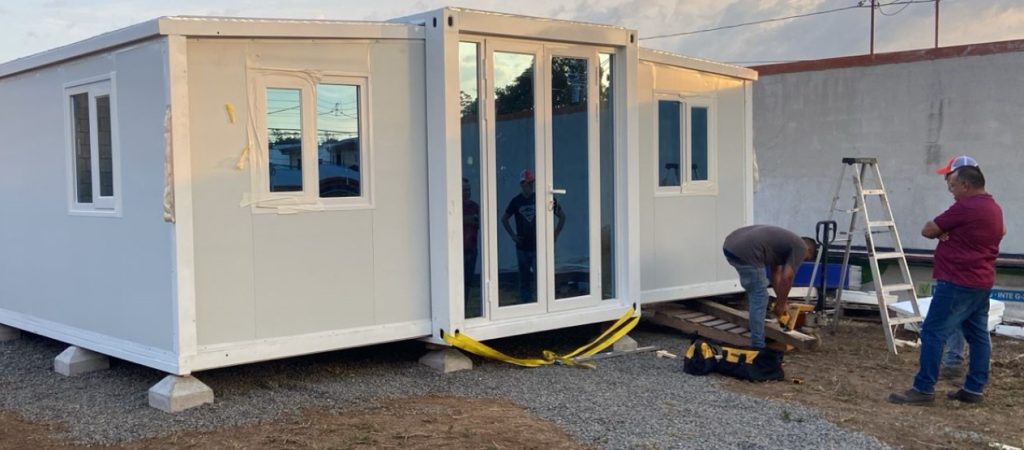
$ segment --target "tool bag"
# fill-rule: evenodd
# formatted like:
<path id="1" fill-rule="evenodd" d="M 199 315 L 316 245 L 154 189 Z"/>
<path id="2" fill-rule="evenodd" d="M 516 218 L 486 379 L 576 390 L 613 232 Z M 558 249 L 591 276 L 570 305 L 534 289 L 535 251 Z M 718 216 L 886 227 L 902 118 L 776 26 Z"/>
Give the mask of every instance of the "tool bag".
<path id="1" fill-rule="evenodd" d="M 717 372 L 740 379 L 751 381 L 771 381 L 784 379 L 783 362 L 783 353 L 779 351 L 770 349 L 745 349 L 722 346 L 721 350 L 722 354 L 717 364 Z"/>
<path id="2" fill-rule="evenodd" d="M 696 338 L 691 343 L 686 350 L 683 360 L 683 369 L 685 373 L 693 375 L 706 375 L 716 370 L 721 351 L 719 346 L 701 338 Z"/>

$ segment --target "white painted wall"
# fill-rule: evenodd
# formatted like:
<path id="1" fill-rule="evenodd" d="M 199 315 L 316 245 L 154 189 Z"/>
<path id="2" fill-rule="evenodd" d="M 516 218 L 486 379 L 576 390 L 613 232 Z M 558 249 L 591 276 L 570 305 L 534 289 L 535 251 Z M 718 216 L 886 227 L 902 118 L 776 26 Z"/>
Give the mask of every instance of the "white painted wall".
<path id="1" fill-rule="evenodd" d="M 1001 246 L 1002 253 L 1024 254 L 1024 239 L 1019 238 L 1024 227 L 1024 188 L 1019 181 L 1024 170 L 1024 127 L 1021 122 L 1024 102 L 1024 53 L 1006 53 L 896 64 L 764 76 L 754 86 L 754 145 L 759 166 L 760 183 L 755 192 L 755 222 L 781 225 L 801 234 L 813 235 L 815 222 L 825 219 L 831 199 L 831 190 L 841 169 L 840 158 L 848 156 L 878 156 L 904 248 L 934 250 L 935 243 L 919 236 L 921 227 L 953 203 L 941 176 L 932 172 L 952 156 L 965 153 L 977 158 L 986 177 L 988 189 L 1002 206 L 1008 233 Z"/>
<path id="2" fill-rule="evenodd" d="M 145 358 L 170 359 L 173 343 L 173 225 L 163 222 L 164 156 L 164 118 L 167 102 L 165 40 L 155 40 L 0 79 L 0 131 L 5 143 L 0 149 L 0 249 L 0 321 L 81 346 L 139 362 Z M 113 72 L 117 75 L 113 87 L 118 125 L 116 138 L 120 146 L 123 206 L 121 217 L 97 217 L 69 215 L 68 186 L 72 181 L 65 166 L 70 154 L 66 140 L 64 84 Z"/>
<path id="3" fill-rule="evenodd" d="M 201 352 L 212 347 L 344 330 L 422 322 L 424 327 L 402 328 L 376 337 L 376 342 L 429 335 L 430 304 L 429 293 L 424 43 L 416 40 L 360 41 L 329 40 L 301 41 L 190 39 L 188 43 L 192 162 L 194 194 L 198 340 Z M 330 71 L 369 75 L 373 208 L 288 214 L 256 213 L 239 203 L 250 190 L 250 166 L 238 171 L 234 166 L 247 142 L 248 114 L 264 114 L 264 110 L 248 110 L 246 66 Z M 227 119 L 224 104 L 233 104 L 240 120 L 232 125 Z M 371 343 L 356 339 L 332 343 L 334 348 Z M 301 344 L 277 356 L 287 356 L 312 351 Z"/>
<path id="4" fill-rule="evenodd" d="M 736 273 L 726 262 L 721 252 L 722 241 L 729 232 L 745 224 L 746 174 L 746 105 L 743 80 L 645 61 L 639 66 L 640 214 L 640 253 L 642 286 L 645 301 L 662 301 L 732 292 L 738 289 Z M 655 194 L 657 154 L 656 92 L 672 92 L 713 98 L 715 110 L 712 131 L 717 142 L 717 172 L 711 175 L 718 180 L 717 193 L 662 196 Z"/>

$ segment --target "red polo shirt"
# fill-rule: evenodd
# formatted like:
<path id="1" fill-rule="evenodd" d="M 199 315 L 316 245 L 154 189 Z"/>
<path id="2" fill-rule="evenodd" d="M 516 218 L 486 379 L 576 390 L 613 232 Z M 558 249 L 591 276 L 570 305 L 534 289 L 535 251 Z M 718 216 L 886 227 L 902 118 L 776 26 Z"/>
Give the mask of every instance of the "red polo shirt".
<path id="1" fill-rule="evenodd" d="M 939 242 L 934 253 L 933 278 L 970 288 L 986 289 L 993 286 L 995 278 L 995 260 L 999 252 L 999 245 L 1003 236 L 1004 227 L 1002 211 L 991 195 L 984 193 L 960 199 L 943 213 L 934 219 L 935 224 L 950 236 L 948 240 Z"/>

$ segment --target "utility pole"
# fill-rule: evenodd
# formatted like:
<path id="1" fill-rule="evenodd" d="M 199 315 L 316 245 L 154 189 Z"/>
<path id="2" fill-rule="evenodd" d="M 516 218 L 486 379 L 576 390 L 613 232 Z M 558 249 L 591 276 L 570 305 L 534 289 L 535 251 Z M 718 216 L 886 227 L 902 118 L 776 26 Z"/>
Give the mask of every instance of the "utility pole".
<path id="1" fill-rule="evenodd" d="M 876 0 L 870 0 L 870 20 L 870 55 L 874 55 L 874 43 L 875 21 L 875 6 Z"/>
<path id="2" fill-rule="evenodd" d="M 934 48 L 938 48 L 939 44 L 939 4 L 940 0 L 935 0 L 935 20 L 934 43 Z"/>

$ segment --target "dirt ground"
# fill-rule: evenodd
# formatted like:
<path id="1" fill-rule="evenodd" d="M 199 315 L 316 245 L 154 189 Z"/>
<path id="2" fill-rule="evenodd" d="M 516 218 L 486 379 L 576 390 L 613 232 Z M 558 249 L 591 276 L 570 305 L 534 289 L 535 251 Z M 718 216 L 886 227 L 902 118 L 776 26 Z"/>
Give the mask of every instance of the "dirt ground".
<path id="1" fill-rule="evenodd" d="M 723 378 L 725 387 L 735 391 L 767 398 L 796 402 L 820 411 L 835 424 L 867 433 L 890 445 L 910 449 L 963 448 L 986 448 L 995 443 L 1024 448 L 1024 421 L 1020 412 L 1024 409 L 1024 341 L 994 336 L 990 380 L 982 405 L 968 405 L 945 399 L 945 392 L 957 389 L 950 381 L 942 381 L 936 386 L 937 400 L 935 406 L 919 407 L 889 404 L 886 400 L 889 393 L 908 389 L 917 368 L 917 350 L 910 350 L 894 356 L 887 352 L 880 323 L 850 322 L 841 324 L 838 335 L 823 334 L 821 348 L 811 352 L 786 354 L 784 366 L 788 383 L 751 383 Z"/>
<path id="2" fill-rule="evenodd" d="M 886 403 L 887 394 L 907 388 L 917 367 L 917 351 L 906 351 L 894 357 L 886 352 L 880 324 L 847 321 L 836 336 L 824 334 L 821 347 L 811 352 L 797 352 L 786 355 L 787 382 L 753 383 L 718 377 L 723 386 L 733 391 L 778 400 L 798 403 L 819 411 L 837 425 L 865 432 L 888 444 L 909 449 L 962 448 L 988 448 L 993 442 L 1024 448 L 1024 420 L 1020 419 L 1024 403 L 1024 341 L 994 336 L 991 379 L 984 405 L 970 406 L 940 398 L 934 407 L 910 407 Z M 442 397 L 427 397 L 389 401 L 356 410 L 311 409 L 298 416 L 268 422 L 207 432 L 181 432 L 165 437 L 132 442 L 112 448 L 143 450 L 173 448 L 256 448 L 263 449 L 312 448 L 352 449 L 391 448 L 429 449 L 438 448 L 493 449 L 519 448 L 570 449 L 585 448 L 552 423 L 538 418 L 512 402 L 504 400 Z M 80 448 L 60 439 L 60 425 L 29 422 L 9 412 L 0 411 L 0 450 Z M 940 394 L 956 388 L 948 382 L 941 382 L 937 389 Z"/>
<path id="3" fill-rule="evenodd" d="M 111 448 L 136 450 L 230 448 L 268 450 L 301 448 L 318 449 L 375 449 L 382 448 L 427 449 L 447 448 L 478 449 L 585 449 L 554 424 L 534 417 L 522 408 L 507 400 L 428 397 L 392 401 L 360 410 L 339 413 L 323 410 L 307 410 L 302 416 L 269 423 L 222 429 L 205 433 L 178 433 L 162 438 L 142 440 Z M 8 412 L 0 412 L 0 450 L 26 449 L 43 450 L 81 448 L 51 437 L 60 433 L 55 425 L 29 423 Z"/>

